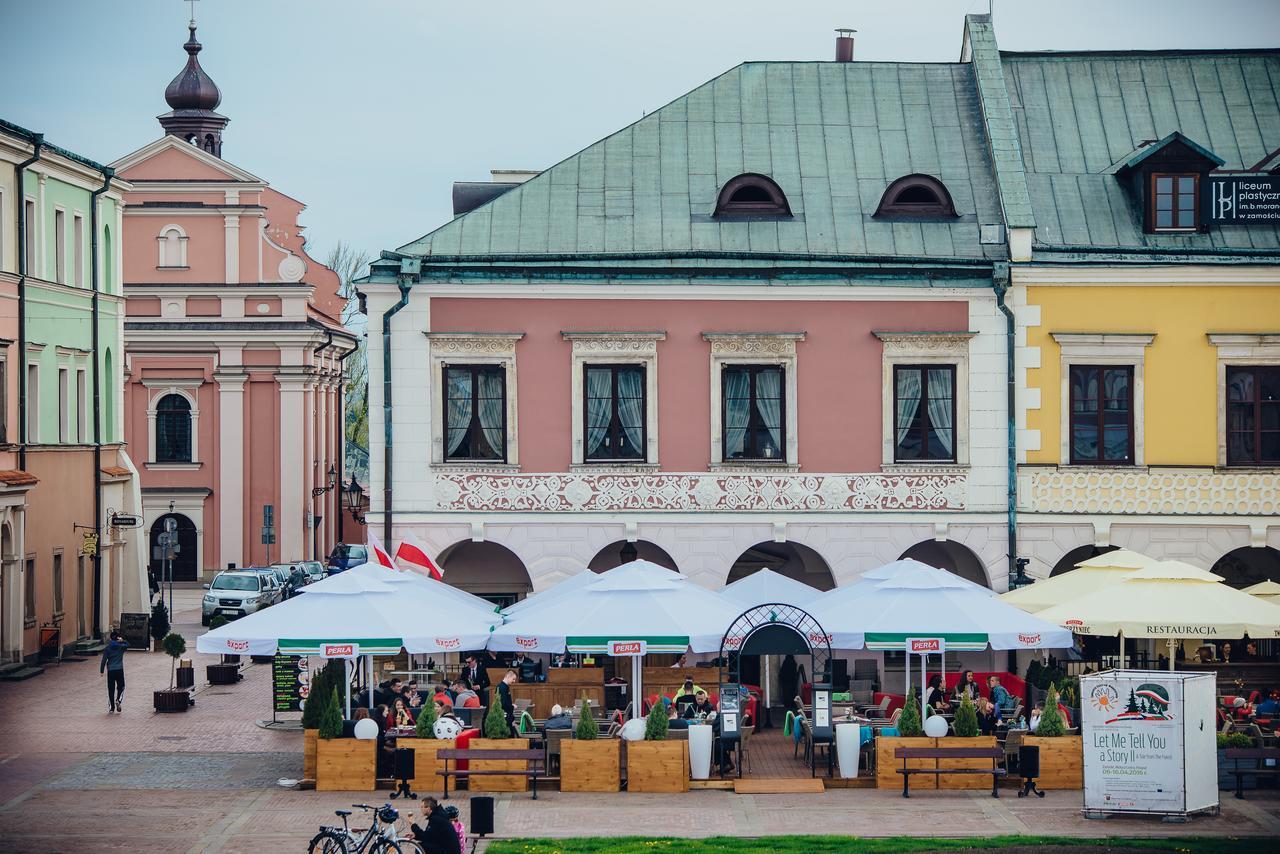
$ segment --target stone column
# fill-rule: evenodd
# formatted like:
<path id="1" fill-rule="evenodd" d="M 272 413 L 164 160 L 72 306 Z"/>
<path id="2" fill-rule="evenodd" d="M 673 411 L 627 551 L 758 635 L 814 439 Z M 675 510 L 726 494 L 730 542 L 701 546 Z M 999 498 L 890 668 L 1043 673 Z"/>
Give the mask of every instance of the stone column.
<path id="1" fill-rule="evenodd" d="M 332 459 L 329 448 L 329 433 L 327 421 L 329 409 L 329 378 L 320 370 L 315 390 L 315 409 L 311 419 L 315 433 L 314 456 L 317 463 L 317 486 L 328 486 L 328 472 Z M 317 560 L 322 560 L 328 543 L 329 504 L 334 490 L 330 490 L 318 498 L 313 504 L 322 519 L 313 536 L 317 552 L 313 557 Z"/>
<path id="2" fill-rule="evenodd" d="M 236 284 L 240 282 L 239 271 L 239 238 L 240 218 L 238 214 L 224 215 L 225 239 L 225 283 L 230 284 Z"/>
<path id="3" fill-rule="evenodd" d="M 277 550 L 273 553 L 281 560 L 298 560 L 304 556 L 304 515 L 307 509 L 306 476 L 304 409 L 308 379 L 301 368 L 282 369 L 276 376 L 279 393 L 279 486 L 280 506 L 277 510 Z"/>
<path id="4" fill-rule="evenodd" d="M 232 561 L 239 567 L 245 565 L 245 519 L 243 510 L 245 498 L 244 468 L 244 386 L 248 376 L 238 370 L 220 371 L 213 373 L 218 387 L 219 415 L 219 446 L 217 482 L 218 498 L 219 546 L 218 568 L 223 569 Z"/>

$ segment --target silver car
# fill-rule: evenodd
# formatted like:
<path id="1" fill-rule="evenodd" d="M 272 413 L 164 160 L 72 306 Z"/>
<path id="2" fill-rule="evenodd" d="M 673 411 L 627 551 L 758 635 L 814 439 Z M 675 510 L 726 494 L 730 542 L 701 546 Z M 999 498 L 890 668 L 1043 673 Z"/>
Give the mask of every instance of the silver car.
<path id="1" fill-rule="evenodd" d="M 271 595 L 267 579 L 259 573 L 247 571 L 227 571 L 218 573 L 210 584 L 203 585 L 206 591 L 202 601 L 202 625 L 209 626 L 213 617 L 220 614 L 230 619 L 255 612 L 271 604 Z"/>
<path id="2" fill-rule="evenodd" d="M 263 579 L 263 596 L 265 605 L 277 604 L 285 598 L 284 588 L 279 576 L 275 570 L 269 567 L 248 567 L 244 571 L 256 574 Z"/>

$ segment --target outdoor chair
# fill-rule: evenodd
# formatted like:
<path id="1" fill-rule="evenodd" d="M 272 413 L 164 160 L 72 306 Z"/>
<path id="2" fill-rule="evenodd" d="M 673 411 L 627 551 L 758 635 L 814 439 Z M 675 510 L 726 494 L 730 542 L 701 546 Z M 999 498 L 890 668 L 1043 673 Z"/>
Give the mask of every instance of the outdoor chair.
<path id="1" fill-rule="evenodd" d="M 1250 723 L 1244 732 L 1253 738 L 1259 747 L 1270 747 L 1275 746 L 1277 736 L 1273 733 L 1267 733 L 1263 731 L 1257 723 Z"/>
<path id="2" fill-rule="evenodd" d="M 890 696 L 886 695 L 881 698 L 879 705 L 872 705 L 867 708 L 866 713 L 868 717 L 877 718 L 884 718 L 889 705 L 893 701 Z"/>
<path id="3" fill-rule="evenodd" d="M 516 717 L 519 717 L 522 713 L 526 711 L 533 705 L 533 701 L 531 699 L 523 698 L 517 698 L 512 700 Z"/>
<path id="4" fill-rule="evenodd" d="M 563 740 L 573 738 L 574 730 L 548 730 L 545 737 L 546 753 L 546 766 L 550 772 L 553 767 L 558 774 L 560 768 L 561 744 Z"/>
<path id="5" fill-rule="evenodd" d="M 1013 770 L 1010 766 L 1015 764 L 1025 737 L 1027 731 L 1020 730 L 1010 730 L 1007 734 L 1004 744 L 1005 760 L 1005 766 L 1007 771 Z"/>
<path id="6" fill-rule="evenodd" d="M 896 726 L 902 711 L 902 707 L 898 707 L 888 718 L 870 718 L 867 723 L 874 728 L 892 727 Z"/>
<path id="7" fill-rule="evenodd" d="M 749 745 L 750 739 L 754 732 L 755 726 L 743 726 L 740 731 L 740 740 L 738 748 L 739 757 L 738 758 L 740 770 L 745 769 L 750 772 L 750 754 Z"/>
<path id="8" fill-rule="evenodd" d="M 688 740 L 689 731 L 686 727 L 681 729 L 669 729 L 667 735 L 667 740 Z"/>

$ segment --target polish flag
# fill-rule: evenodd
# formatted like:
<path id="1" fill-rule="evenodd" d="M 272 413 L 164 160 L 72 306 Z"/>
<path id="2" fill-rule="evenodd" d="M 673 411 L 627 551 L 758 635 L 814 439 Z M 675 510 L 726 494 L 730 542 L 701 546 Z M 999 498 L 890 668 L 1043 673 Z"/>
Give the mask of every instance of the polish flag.
<path id="1" fill-rule="evenodd" d="M 443 572 L 435 562 L 428 556 L 424 544 L 410 533 L 406 533 L 399 545 L 396 554 L 396 560 L 406 565 L 408 569 L 431 577 L 436 580 L 442 580 Z"/>
<path id="2" fill-rule="evenodd" d="M 367 548 L 374 557 L 376 563 L 380 564 L 388 568 L 397 569 L 389 554 L 370 526 L 367 530 Z"/>

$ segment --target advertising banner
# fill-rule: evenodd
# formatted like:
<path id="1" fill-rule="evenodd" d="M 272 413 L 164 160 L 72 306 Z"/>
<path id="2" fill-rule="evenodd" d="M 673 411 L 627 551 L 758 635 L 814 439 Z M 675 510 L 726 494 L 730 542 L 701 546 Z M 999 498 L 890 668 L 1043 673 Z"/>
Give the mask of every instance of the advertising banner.
<path id="1" fill-rule="evenodd" d="M 1085 809 L 1112 812 L 1182 812 L 1185 808 L 1184 698 L 1182 681 L 1157 671 L 1114 671 L 1082 679 L 1082 725 L 1084 765 Z"/>
<path id="2" fill-rule="evenodd" d="M 303 656 L 277 655 L 273 659 L 272 667 L 273 711 L 278 712 L 287 712 L 300 711 L 309 691 L 310 678 L 307 659 Z"/>

